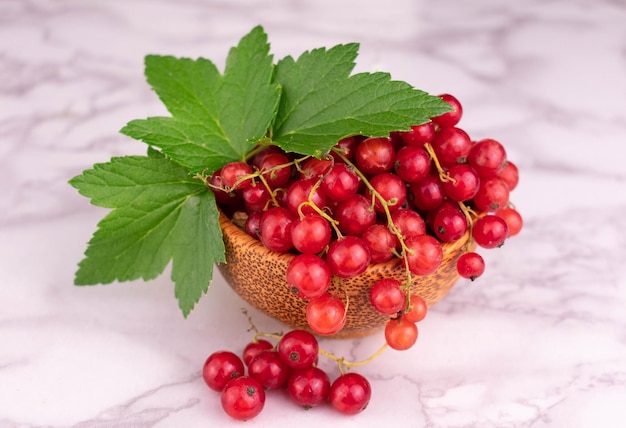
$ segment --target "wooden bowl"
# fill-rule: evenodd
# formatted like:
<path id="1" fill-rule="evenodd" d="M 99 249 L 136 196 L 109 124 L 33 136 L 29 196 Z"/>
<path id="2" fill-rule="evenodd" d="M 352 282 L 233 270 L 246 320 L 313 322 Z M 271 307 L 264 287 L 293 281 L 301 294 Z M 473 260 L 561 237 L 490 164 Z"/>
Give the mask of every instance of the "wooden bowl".
<path id="1" fill-rule="evenodd" d="M 268 250 L 262 243 L 247 234 L 222 213 L 220 219 L 226 250 L 226 263 L 216 265 L 233 290 L 250 304 L 270 316 L 293 328 L 308 329 L 305 314 L 307 301 L 292 292 L 286 280 L 286 270 L 289 263 L 296 255 L 289 253 L 279 253 Z M 390 317 L 378 313 L 369 303 L 369 288 L 376 280 L 391 277 L 403 281 L 406 277 L 403 260 L 395 259 L 388 262 L 371 265 L 364 273 L 356 277 L 342 280 L 342 288 L 349 297 L 346 325 L 341 331 L 331 337 L 360 337 L 380 331 Z M 459 278 L 456 268 L 457 259 L 465 250 L 468 234 L 463 239 L 443 246 L 444 256 L 441 266 L 435 273 L 427 276 L 414 276 L 411 290 L 422 297 L 430 307 L 445 296 Z"/>

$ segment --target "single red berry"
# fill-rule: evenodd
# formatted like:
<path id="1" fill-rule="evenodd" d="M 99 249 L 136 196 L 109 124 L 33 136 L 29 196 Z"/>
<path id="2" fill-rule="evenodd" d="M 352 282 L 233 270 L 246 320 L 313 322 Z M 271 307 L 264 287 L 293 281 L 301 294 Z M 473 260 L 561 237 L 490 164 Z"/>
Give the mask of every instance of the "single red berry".
<path id="1" fill-rule="evenodd" d="M 274 189 L 286 185 L 290 180 L 292 172 L 291 166 L 289 164 L 289 158 L 284 153 L 270 153 L 263 157 L 259 164 L 258 169 L 262 172 L 262 176 L 270 188 Z"/>
<path id="2" fill-rule="evenodd" d="M 511 207 L 504 207 L 496 211 L 494 214 L 504 219 L 507 224 L 509 237 L 517 235 L 521 230 L 523 226 L 523 220 L 520 213 L 515 209 Z"/>
<path id="3" fill-rule="evenodd" d="M 243 189 L 252 183 L 252 179 L 245 177 L 253 173 L 251 166 L 244 162 L 230 162 L 222 167 L 220 175 L 224 186 L 229 190 Z"/>
<path id="4" fill-rule="evenodd" d="M 416 182 L 426 177 L 430 171 L 432 162 L 429 154 L 423 147 L 413 146 L 404 146 L 397 152 L 396 161 L 394 165 L 394 171 L 402 180 L 408 183 Z"/>
<path id="5" fill-rule="evenodd" d="M 384 137 L 370 137 L 360 142 L 356 149 L 355 158 L 357 165 L 361 171 L 367 174 L 377 174 L 391 170 L 395 161 L 395 151 L 390 138 Z"/>
<path id="6" fill-rule="evenodd" d="M 478 191 L 480 183 L 480 178 L 474 169 L 469 164 L 457 164 L 449 168 L 447 172 L 449 179 L 443 182 L 443 190 L 449 198 L 455 201 L 468 201 L 474 197 Z"/>
<path id="7" fill-rule="evenodd" d="M 290 369 L 280 357 L 277 351 L 267 350 L 259 353 L 251 360 L 248 366 L 248 375 L 259 381 L 265 389 L 275 389 L 280 388 L 286 384 L 290 374 Z"/>
<path id="8" fill-rule="evenodd" d="M 412 201 L 420 210 L 429 211 L 436 208 L 442 204 L 445 199 L 445 194 L 443 189 L 443 185 L 438 176 L 434 174 L 429 174 L 423 179 L 417 182 L 411 184 L 410 189 L 413 196 Z"/>
<path id="9" fill-rule="evenodd" d="M 405 320 L 411 322 L 416 323 L 423 320 L 427 314 L 428 308 L 426 303 L 423 298 L 415 294 L 411 294 L 409 301 L 409 308 L 405 310 L 402 316 Z"/>
<path id="10" fill-rule="evenodd" d="M 277 345 L 277 351 L 282 360 L 292 369 L 300 369 L 309 367 L 313 365 L 317 359 L 319 348 L 318 342 L 314 335 L 305 330 L 296 329 L 288 332 L 282 336 Z"/>
<path id="11" fill-rule="evenodd" d="M 390 319 L 386 324 L 384 332 L 386 342 L 392 349 L 399 350 L 406 350 L 412 347 L 416 343 L 418 335 L 418 329 L 415 323 L 408 321 L 404 316 L 396 319 Z"/>
<path id="12" fill-rule="evenodd" d="M 244 364 L 238 356 L 232 352 L 228 351 L 218 351 L 211 354 L 204 363 L 203 370 L 203 377 L 207 385 L 212 389 L 220 392 L 230 380 L 245 374 Z"/>
<path id="13" fill-rule="evenodd" d="M 437 132 L 433 141 L 431 144 L 438 159 L 442 164 L 451 165 L 458 163 L 465 163 L 472 147 L 472 142 L 468 134 L 462 129 L 454 127 L 444 127 Z"/>
<path id="14" fill-rule="evenodd" d="M 329 222 L 318 214 L 311 214 L 295 221 L 292 226 L 291 235 L 293 246 L 299 251 L 306 254 L 316 254 L 322 251 L 330 242 L 332 236 Z"/>
<path id="15" fill-rule="evenodd" d="M 433 122 L 428 122 L 421 125 L 412 126 L 411 131 L 403 132 L 399 133 L 400 137 L 406 145 L 413 146 L 422 146 L 427 143 L 430 143 L 433 139 L 435 134 L 435 130 Z"/>
<path id="16" fill-rule="evenodd" d="M 370 184 L 376 192 L 386 202 L 388 210 L 393 211 L 399 209 L 403 206 L 406 200 L 406 189 L 405 184 L 400 177 L 392 173 L 381 173 L 370 178 Z M 381 201 L 378 197 L 374 197 L 374 206 L 376 211 L 383 213 L 385 209 Z M 373 195 L 369 188 L 367 188 L 365 197 L 369 200 L 371 200 Z"/>
<path id="17" fill-rule="evenodd" d="M 405 243 L 408 249 L 406 256 L 410 272 L 416 275 L 428 275 L 436 271 L 439 267 L 443 259 L 443 251 L 440 242 L 432 236 L 428 235 L 421 235 L 408 238 Z"/>
<path id="18" fill-rule="evenodd" d="M 272 207 L 263 213 L 260 221 L 259 232 L 261 242 L 271 251 L 284 252 L 292 248 L 292 242 L 291 233 L 294 221 L 297 219 L 292 212 L 286 208 L 282 207 Z"/>
<path id="19" fill-rule="evenodd" d="M 405 239 L 414 236 L 424 235 L 426 232 L 426 228 L 425 221 L 419 213 L 410 209 L 401 209 L 391 212 L 391 219 L 396 228 L 400 231 L 400 233 Z"/>
<path id="20" fill-rule="evenodd" d="M 246 366 L 249 365 L 250 361 L 260 352 L 273 349 L 274 346 L 270 342 L 263 339 L 259 339 L 248 343 L 244 348 L 242 355 L 243 361 Z"/>
<path id="21" fill-rule="evenodd" d="M 513 191 L 517 187 L 519 180 L 519 174 L 518 167 L 514 163 L 507 159 L 503 168 L 498 172 L 496 176 L 502 180 L 508 185 L 509 191 Z"/>
<path id="22" fill-rule="evenodd" d="M 331 335 L 337 333 L 344 327 L 346 320 L 346 309 L 344 303 L 338 298 L 328 293 L 326 293 L 321 296 L 314 299 L 309 300 L 306 309 L 306 319 L 311 330 L 320 335 Z"/>
<path id="23" fill-rule="evenodd" d="M 318 297 L 326 292 L 330 285 L 332 276 L 328 265 L 325 260 L 318 256 L 311 254 L 301 254 L 294 257 L 290 262 L 286 271 L 286 280 L 290 287 L 302 297 L 308 299 Z"/>
<path id="24" fill-rule="evenodd" d="M 373 284 L 370 290 L 370 302 L 375 309 L 379 312 L 386 315 L 394 315 L 403 309 L 406 301 L 405 292 L 400 288 L 401 284 L 398 280 L 391 278 L 385 278 L 377 281 Z"/>
<path id="25" fill-rule="evenodd" d="M 225 412 L 231 417 L 237 420 L 248 420 L 254 418 L 263 410 L 265 401 L 265 392 L 262 385 L 254 378 L 247 376 L 242 376 L 228 382 L 221 393 L 221 405 Z"/>
<path id="26" fill-rule="evenodd" d="M 462 254 L 457 261 L 457 271 L 461 277 L 469 279 L 473 281 L 484 273 L 485 268 L 485 264 L 484 260 L 481 255 L 475 252 L 467 252 Z"/>
<path id="27" fill-rule="evenodd" d="M 399 242 L 397 236 L 391 232 L 387 225 L 379 224 L 373 224 L 364 231 L 361 237 L 365 242 L 370 252 L 371 259 L 371 263 L 382 263 L 391 260 L 394 256 L 393 250 L 399 246 Z M 405 210 L 398 210 L 393 213 L 397 213 Z"/>
<path id="28" fill-rule="evenodd" d="M 327 197 L 335 201 L 345 201 L 357 193 L 360 183 L 360 179 L 354 171 L 345 164 L 337 162 L 324 178 L 321 184 L 323 190 Z"/>
<path id="29" fill-rule="evenodd" d="M 296 180 L 289 186 L 286 192 L 286 201 L 287 207 L 294 215 L 298 215 L 302 214 L 307 215 L 316 213 L 315 209 L 311 206 L 307 206 L 307 204 L 313 204 L 319 209 L 325 208 L 326 200 L 326 196 L 319 186 L 314 189 L 317 179 L 310 179 L 308 180 Z"/>
<path id="30" fill-rule="evenodd" d="M 439 116 L 432 118 L 432 121 L 437 125 L 441 127 L 448 127 L 455 126 L 460 120 L 462 116 L 463 110 L 461 103 L 459 102 L 457 98 L 449 94 L 440 94 L 440 98 L 448 103 L 452 107 L 452 111 L 447 112 Z"/>
<path id="31" fill-rule="evenodd" d="M 363 239 L 355 236 L 346 236 L 331 243 L 326 254 L 326 259 L 331 272 L 341 278 L 352 278 L 364 272 L 370 264 L 371 258 L 368 247 Z"/>
<path id="32" fill-rule="evenodd" d="M 370 226 L 376 223 L 376 213 L 372 206 L 371 201 L 361 194 L 355 194 L 350 198 L 337 204 L 333 212 L 339 228 L 344 234 L 351 235 L 360 235 Z"/>
<path id="33" fill-rule="evenodd" d="M 506 163 L 506 151 L 501 143 L 493 139 L 483 139 L 474 144 L 468 156 L 468 162 L 475 170 L 481 178 L 493 177 L 502 171 Z"/>
<path id="34" fill-rule="evenodd" d="M 344 414 L 353 415 L 362 412 L 367 406 L 371 397 L 371 385 L 364 376 L 354 372 L 350 372 L 340 376 L 332 383 L 329 395 L 329 400 L 333 408 Z"/>
<path id="35" fill-rule="evenodd" d="M 508 226 L 504 219 L 494 214 L 489 214 L 479 218 L 474 224 L 472 230 L 472 237 L 478 245 L 484 248 L 495 248 L 501 246 L 508 236 Z"/>
<path id="36" fill-rule="evenodd" d="M 298 370 L 291 374 L 287 386 L 287 391 L 291 399 L 299 405 L 307 409 L 317 406 L 325 402 L 328 398 L 331 384 L 328 375 L 321 369 L 317 367 L 311 367 Z"/>

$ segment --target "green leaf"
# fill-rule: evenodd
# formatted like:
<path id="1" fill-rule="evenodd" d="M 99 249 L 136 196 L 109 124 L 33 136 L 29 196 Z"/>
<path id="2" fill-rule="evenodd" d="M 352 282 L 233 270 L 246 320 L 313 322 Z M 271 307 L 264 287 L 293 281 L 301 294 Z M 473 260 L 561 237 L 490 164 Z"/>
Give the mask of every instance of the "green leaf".
<path id="1" fill-rule="evenodd" d="M 168 263 L 172 260 L 172 278 L 175 283 L 175 294 L 185 317 L 191 311 L 195 304 L 206 291 L 212 278 L 214 262 L 225 262 L 223 245 L 218 213 L 213 194 L 201 181 L 190 177 L 187 170 L 174 162 L 151 151 L 149 156 L 129 156 L 113 158 L 110 162 L 97 165 L 70 180 L 70 184 L 95 205 L 114 209 L 100 221 L 76 273 L 75 281 L 77 285 L 105 284 L 115 281 L 128 281 L 138 279 L 150 280 L 161 274 Z"/>
<path id="2" fill-rule="evenodd" d="M 255 27 L 249 34 L 242 38 L 238 45 L 230 50 L 223 76 L 211 61 L 201 58 L 196 60 L 166 56 L 147 55 L 145 59 L 145 71 L 147 80 L 173 117 L 154 117 L 131 121 L 120 131 L 124 134 L 159 148 L 169 157 L 193 172 L 212 172 L 230 161 L 242 160 L 255 142 L 264 137 L 274 118 L 280 95 L 280 87 L 271 81 L 274 67 L 266 35 L 261 27 Z"/>
<path id="3" fill-rule="evenodd" d="M 358 52 L 358 44 L 339 45 L 327 50 L 322 48 L 303 53 L 297 60 L 287 57 L 277 63 L 274 80 L 282 86 L 282 93 L 277 115 L 273 128 L 272 138 L 275 143 L 287 151 L 316 156 L 328 151 L 339 139 L 352 135 L 385 136 L 391 131 L 408 130 L 411 126 L 427 122 L 431 118 L 450 110 L 450 106 L 439 98 L 416 89 L 404 82 L 391 80 L 388 73 L 362 73 L 350 75 L 355 65 L 354 61 Z"/>

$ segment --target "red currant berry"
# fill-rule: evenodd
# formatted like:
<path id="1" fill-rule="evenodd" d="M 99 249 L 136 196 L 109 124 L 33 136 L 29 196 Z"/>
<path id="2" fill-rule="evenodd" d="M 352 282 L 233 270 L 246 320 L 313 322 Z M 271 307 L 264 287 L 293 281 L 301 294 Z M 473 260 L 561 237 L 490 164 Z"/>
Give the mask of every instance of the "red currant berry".
<path id="1" fill-rule="evenodd" d="M 280 357 L 277 351 L 266 350 L 259 353 L 251 360 L 248 366 L 248 373 L 250 377 L 252 377 L 260 382 L 265 389 L 275 389 L 280 388 L 286 384 L 290 374 L 290 369 Z"/>
<path id="2" fill-rule="evenodd" d="M 329 171 L 333 164 L 333 160 L 327 159 L 309 158 L 304 162 L 300 168 L 300 178 L 303 180 L 316 180 L 323 175 Z"/>
<path id="3" fill-rule="evenodd" d="M 244 202 L 246 210 L 249 213 L 260 211 L 264 211 L 268 205 L 271 199 L 271 195 L 265 186 L 257 182 L 243 189 L 242 195 Z"/>
<path id="4" fill-rule="evenodd" d="M 243 361 L 246 366 L 248 366 L 251 360 L 260 352 L 269 350 L 273 349 L 273 345 L 268 341 L 261 339 L 250 342 L 244 348 L 242 355 Z"/>
<path id="5" fill-rule="evenodd" d="M 322 251 L 330 242 L 332 236 L 330 226 L 327 220 L 316 214 L 313 214 L 297 220 L 293 223 L 291 235 L 293 246 L 299 251 L 306 254 L 316 254 Z"/>
<path id="6" fill-rule="evenodd" d="M 484 248 L 495 248 L 501 246 L 504 242 L 508 235 L 508 226 L 504 219 L 496 215 L 489 214 L 479 218 L 474 224 L 472 231 L 472 236 L 478 245 Z"/>
<path id="7" fill-rule="evenodd" d="M 356 194 L 347 200 L 339 203 L 334 210 L 334 217 L 338 224 L 338 228 L 344 233 L 350 235 L 360 235 L 370 226 L 376 223 L 376 213 L 372 207 L 371 202 L 364 196 L 360 194 Z"/>
<path id="8" fill-rule="evenodd" d="M 355 135 L 357 136 L 352 136 L 341 139 L 333 148 L 336 149 L 347 159 L 352 162 L 354 161 L 355 157 L 356 148 L 360 142 L 365 138 L 359 135 Z M 336 163 L 337 162 L 343 163 L 343 159 L 341 159 L 334 150 L 329 153 L 334 157 Z"/>
<path id="9" fill-rule="evenodd" d="M 497 175 L 497 177 L 504 181 L 508 185 L 509 191 L 513 191 L 517 187 L 519 180 L 519 172 L 517 166 L 513 163 L 511 161 L 507 160 L 504 167 L 500 171 Z"/>
<path id="10" fill-rule="evenodd" d="M 428 308 L 426 302 L 418 295 L 414 294 L 410 296 L 409 303 L 409 308 L 405 310 L 402 316 L 405 320 L 410 322 L 415 323 L 419 322 L 423 320 L 427 314 Z"/>
<path id="11" fill-rule="evenodd" d="M 265 147 L 260 151 L 253 156 L 251 163 L 253 166 L 260 170 L 262 169 L 262 165 L 265 158 L 266 157 L 273 154 L 281 154 L 286 156 L 286 153 L 279 147 L 275 145 L 270 145 Z"/>
<path id="12" fill-rule="evenodd" d="M 260 239 L 260 225 L 261 219 L 264 213 L 258 210 L 257 212 L 253 212 L 249 214 L 246 220 L 245 226 L 244 228 L 247 234 L 258 240 Z"/>
<path id="13" fill-rule="evenodd" d="M 480 180 L 480 184 L 478 190 L 473 198 L 474 206 L 484 212 L 493 212 L 501 208 L 506 207 L 509 201 L 509 189 L 504 181 L 496 177 L 484 178 Z"/>
<path id="14" fill-rule="evenodd" d="M 406 146 L 397 151 L 396 161 L 394 165 L 395 173 L 403 180 L 408 183 L 416 182 L 426 177 L 430 170 L 432 161 L 428 153 L 424 148 L 416 146 Z"/>
<path id="15" fill-rule="evenodd" d="M 360 180 L 356 173 L 345 164 L 341 163 L 336 164 L 324 178 L 321 184 L 321 186 L 325 194 L 331 199 L 335 201 L 344 201 L 356 194 L 360 184 Z"/>
<path id="16" fill-rule="evenodd" d="M 318 187 L 313 190 L 317 180 L 315 179 L 311 179 L 309 180 L 297 180 L 292 183 L 287 190 L 286 197 L 287 208 L 293 213 L 297 215 L 302 214 L 307 215 L 316 213 L 314 208 L 305 204 L 314 204 L 318 209 L 322 209 L 326 203 L 326 196 L 320 188 Z"/>
<path id="17" fill-rule="evenodd" d="M 264 407 L 265 401 L 265 392 L 262 385 L 254 378 L 247 376 L 243 376 L 232 380 L 226 385 L 221 394 L 221 405 L 225 412 L 231 417 L 237 420 L 248 420 L 253 418 L 259 414 Z"/>
<path id="18" fill-rule="evenodd" d="M 291 399 L 299 405 L 307 409 L 317 406 L 325 402 L 328 398 L 331 384 L 328 375 L 321 369 L 317 367 L 310 367 L 308 368 L 295 371 L 289 378 L 287 386 L 287 391 Z"/>
<path id="19" fill-rule="evenodd" d="M 287 332 L 279 341 L 277 345 L 277 351 L 281 359 L 292 369 L 301 369 L 309 367 L 313 365 L 318 357 L 319 345 L 317 340 L 313 334 L 305 330 L 298 329 Z"/>
<path id="20" fill-rule="evenodd" d="M 477 193 L 480 183 L 480 178 L 474 169 L 470 166 L 466 164 L 458 164 L 449 168 L 447 173 L 450 179 L 443 182 L 443 189 L 448 197 L 455 201 L 467 201 L 473 198 Z"/>
<path id="21" fill-rule="evenodd" d="M 416 343 L 418 335 L 418 329 L 416 324 L 405 319 L 405 317 L 401 317 L 396 319 L 390 319 L 386 324 L 384 332 L 386 342 L 392 349 L 399 350 L 406 350 L 412 347 Z"/>
<path id="22" fill-rule="evenodd" d="M 331 273 L 327 263 L 320 257 L 310 254 L 301 254 L 294 257 L 289 264 L 287 268 L 286 275 L 287 283 L 302 297 L 308 299 L 318 297 L 327 291 L 331 282 Z"/>
<path id="23" fill-rule="evenodd" d="M 432 144 L 433 149 L 439 161 L 444 164 L 450 165 L 458 163 L 464 163 L 466 160 L 472 147 L 472 143 L 468 134 L 462 129 L 454 127 L 446 127 L 440 129 L 436 134 Z"/>
<path id="24" fill-rule="evenodd" d="M 443 259 L 443 251 L 440 243 L 433 237 L 429 235 L 410 236 L 405 242 L 408 249 L 406 257 L 410 272 L 416 275 L 428 275 L 436 271 L 439 267 Z"/>
<path id="25" fill-rule="evenodd" d="M 326 293 L 321 296 L 309 301 L 306 308 L 306 319 L 308 324 L 312 331 L 320 335 L 331 335 L 337 333 L 344 327 L 346 320 L 346 311 L 344 303 L 338 298 L 328 293 Z"/>
<path id="26" fill-rule="evenodd" d="M 413 236 L 425 235 L 426 231 L 426 226 L 424 220 L 420 214 L 410 209 L 402 209 L 391 212 L 391 220 L 404 239 Z"/>
<path id="27" fill-rule="evenodd" d="M 443 94 L 439 97 L 448 103 L 452 107 L 452 111 L 447 112 L 437 117 L 433 117 L 432 120 L 435 124 L 441 127 L 448 127 L 455 126 L 460 120 L 462 116 L 463 110 L 461 103 L 459 102 L 457 98 L 449 94 Z"/>
<path id="28" fill-rule="evenodd" d="M 500 209 L 495 212 L 495 216 L 496 215 L 504 219 L 507 225 L 508 229 L 508 235 L 509 237 L 517 235 L 521 230 L 523 226 L 523 220 L 519 212 L 513 208 L 509 207 L 505 207 Z"/>
<path id="29" fill-rule="evenodd" d="M 375 309 L 379 312 L 386 315 L 393 315 L 402 310 L 405 305 L 406 300 L 404 291 L 400 288 L 401 284 L 398 280 L 391 278 L 385 278 L 377 281 L 373 284 L 370 290 L 370 302 Z"/>
<path id="30" fill-rule="evenodd" d="M 352 278 L 364 272 L 370 263 L 371 258 L 368 247 L 363 239 L 355 236 L 346 236 L 331 243 L 326 254 L 326 259 L 331 272 L 341 278 Z"/>
<path id="31" fill-rule="evenodd" d="M 218 351 L 211 354 L 204 363 L 203 370 L 203 378 L 207 385 L 212 389 L 220 392 L 230 380 L 245 374 L 244 364 L 238 356 L 232 352 L 228 351 Z"/>
<path id="32" fill-rule="evenodd" d="M 456 241 L 464 236 L 468 229 L 467 219 L 461 210 L 457 209 L 443 208 L 445 209 L 439 209 L 433 220 L 433 228 L 434 232 L 439 239 L 444 242 L 451 242 Z"/>
<path id="33" fill-rule="evenodd" d="M 464 278 L 467 278 L 473 281 L 484 273 L 485 268 L 485 264 L 484 260 L 481 255 L 475 252 L 467 252 L 462 254 L 457 261 L 457 270 L 460 276 Z"/>
<path id="34" fill-rule="evenodd" d="M 279 207 L 273 207 L 265 211 L 260 222 L 260 240 L 270 251 L 284 252 L 292 248 L 291 230 L 296 217 L 287 208 Z"/>
<path id="35" fill-rule="evenodd" d="M 468 163 L 473 167 L 480 177 L 493 177 L 500 173 L 506 163 L 506 152 L 502 144 L 495 140 L 491 139 L 483 139 L 474 144 L 468 156 Z"/>
<path id="36" fill-rule="evenodd" d="M 212 174 L 209 180 L 210 188 L 214 194 L 216 201 L 222 205 L 227 206 L 231 206 L 235 205 L 240 202 L 241 198 L 241 193 L 228 190 L 226 187 L 221 176 L 221 168 Z"/>
<path id="37" fill-rule="evenodd" d="M 271 153 L 265 156 L 264 156 L 258 167 L 261 172 L 264 179 L 269 187 L 273 189 L 286 185 L 290 180 L 292 172 L 291 167 L 289 164 L 289 159 L 285 154 L 279 153 Z"/>
<path id="38" fill-rule="evenodd" d="M 435 130 L 434 125 L 431 121 L 421 125 L 412 126 L 410 131 L 404 132 L 400 132 L 399 134 L 401 138 L 406 145 L 415 146 L 421 146 L 432 141 L 435 135 Z"/>
<path id="39" fill-rule="evenodd" d="M 222 167 L 220 175 L 224 186 L 230 190 L 243 189 L 252 183 L 252 178 L 243 178 L 253 173 L 251 166 L 244 162 L 230 162 Z"/>
<path id="40" fill-rule="evenodd" d="M 399 244 L 398 238 L 390 231 L 388 226 L 381 224 L 373 224 L 364 231 L 361 237 L 365 242 L 370 252 L 371 259 L 371 263 L 382 263 L 391 260 L 394 256 L 393 250 L 397 248 Z M 405 210 L 398 210 L 393 213 L 401 212 Z"/>
<path id="41" fill-rule="evenodd" d="M 402 207 L 406 200 L 406 188 L 404 182 L 396 175 L 392 173 L 381 173 L 370 179 L 370 184 L 378 195 L 386 202 L 387 206 L 390 211 L 396 210 Z M 377 196 L 374 200 L 374 206 L 376 211 L 381 212 L 385 212 L 385 210 L 382 203 Z M 372 196 L 372 193 L 369 188 L 366 191 L 366 198 L 371 200 Z"/>
<path id="42" fill-rule="evenodd" d="M 352 372 L 341 375 L 333 382 L 330 389 L 329 400 L 333 408 L 344 414 L 351 415 L 357 414 L 364 410 L 367 406 L 371 397 L 371 386 L 365 377 L 357 373 Z"/>
<path id="43" fill-rule="evenodd" d="M 423 179 L 415 183 L 412 183 L 410 188 L 413 197 L 412 200 L 416 207 L 425 211 L 429 211 L 436 208 L 442 204 L 445 198 L 445 195 L 442 184 L 437 175 L 429 174 Z"/>
<path id="44" fill-rule="evenodd" d="M 384 137 L 371 137 L 365 139 L 356 147 L 355 160 L 360 170 L 367 174 L 377 174 L 391 170 L 395 161 L 395 153 L 393 145 L 390 138 Z"/>

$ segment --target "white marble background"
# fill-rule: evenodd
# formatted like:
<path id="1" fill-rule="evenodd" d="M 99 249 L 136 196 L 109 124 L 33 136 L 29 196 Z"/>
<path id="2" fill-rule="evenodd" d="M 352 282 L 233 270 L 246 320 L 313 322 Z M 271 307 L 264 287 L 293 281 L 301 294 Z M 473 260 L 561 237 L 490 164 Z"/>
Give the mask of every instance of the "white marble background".
<path id="1" fill-rule="evenodd" d="M 304 413 L 279 393 L 269 395 L 264 412 L 245 426 L 304 426 L 521 427 L 623 427 L 626 423 L 626 239 L 626 3 L 621 0 L 427 1 L 311 0 L 278 1 L 0 0 L 0 427 L 187 427 L 240 425 L 222 413 L 217 395 L 204 386 L 199 370 L 208 354 L 223 347 L 239 352 L 250 337 L 240 308 L 245 306 L 218 277 L 191 317 L 184 321 L 173 297 L 173 287 L 166 275 L 152 282 L 78 288 L 72 285 L 75 266 L 104 211 L 90 205 L 65 182 L 80 171 L 111 156 L 143 152 L 143 147 L 116 132 L 129 120 L 165 112 L 143 79 L 143 55 L 151 53 L 209 57 L 221 66 L 228 48 L 257 23 L 265 25 L 277 58 L 315 47 L 355 41 L 362 43 L 359 70 L 381 69 L 432 93 L 450 92 L 458 96 L 467 111 L 461 124 L 474 138 L 491 137 L 501 140 L 521 171 L 521 183 L 512 198 L 527 221 L 523 232 L 497 251 L 485 252 L 489 268 L 480 282 L 459 284 L 423 321 L 418 345 L 406 352 L 389 352 L 360 371 L 372 381 L 373 397 L 367 412 L 347 419 L 325 407 Z M 322 341 L 325 348 L 354 359 L 366 358 L 383 340 L 374 336 L 359 340 Z M 251 310 L 259 327 L 269 331 L 281 329 L 275 321 Z"/>

